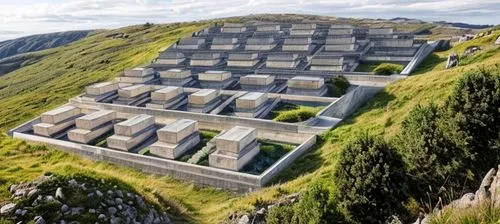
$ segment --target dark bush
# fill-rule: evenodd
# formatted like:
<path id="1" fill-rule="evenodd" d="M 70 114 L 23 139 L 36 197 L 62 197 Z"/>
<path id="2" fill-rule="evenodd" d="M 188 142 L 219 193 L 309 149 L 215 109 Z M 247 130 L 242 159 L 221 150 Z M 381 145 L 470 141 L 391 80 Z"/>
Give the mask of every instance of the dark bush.
<path id="1" fill-rule="evenodd" d="M 491 168 L 500 163 L 500 73 L 497 67 L 495 70 L 489 70 L 481 69 L 466 73 L 458 82 L 445 105 L 448 115 L 458 122 L 457 129 L 463 132 L 467 138 L 467 143 L 475 159 L 475 161 L 470 165 L 476 172 L 477 179 Z"/>
<path id="2" fill-rule="evenodd" d="M 317 112 L 313 109 L 305 108 L 301 108 L 301 109 L 289 111 L 284 112 L 278 115 L 274 120 L 280 122 L 287 122 L 289 123 L 306 121 L 310 118 L 315 116 Z"/>
<path id="3" fill-rule="evenodd" d="M 424 207 L 434 207 L 440 197 L 443 199 L 449 199 L 451 195 L 446 191 L 453 188 L 458 189 L 469 177 L 467 176 L 468 172 L 464 162 L 471 158 L 465 146 L 465 138 L 460 132 L 456 131 L 456 122 L 443 115 L 443 111 L 435 105 L 432 104 L 426 107 L 420 106 L 415 107 L 409 114 L 402 123 L 401 130 L 393 141 L 395 146 L 403 156 L 410 179 L 410 185 L 412 194 L 420 201 L 424 201 L 431 204 Z"/>
<path id="4" fill-rule="evenodd" d="M 372 137 L 366 134 L 362 134 L 346 145 L 343 149 L 338 160 L 334 173 L 334 181 L 337 186 L 337 198 L 341 207 L 348 213 L 346 214 L 353 222 L 362 223 L 377 223 L 385 221 L 392 215 L 405 214 L 406 211 L 403 205 L 408 200 L 407 187 L 407 180 L 405 174 L 405 168 L 401 156 L 389 145 L 384 140 Z"/>
<path id="5" fill-rule="evenodd" d="M 387 75 L 398 74 L 403 70 L 403 66 L 398 64 L 387 63 L 383 63 L 379 65 L 372 71 L 377 75 Z"/>
<path id="6" fill-rule="evenodd" d="M 330 82 L 331 83 L 327 84 L 328 90 L 328 95 L 331 96 L 335 97 L 339 97 L 345 94 L 347 91 L 350 85 L 349 81 L 343 76 L 338 76 L 330 78 Z"/>
<path id="7" fill-rule="evenodd" d="M 269 212 L 266 217 L 266 223 L 269 224 L 285 224 L 292 223 L 294 212 L 293 206 L 285 205 L 283 206 L 275 206 L 269 210 Z"/>

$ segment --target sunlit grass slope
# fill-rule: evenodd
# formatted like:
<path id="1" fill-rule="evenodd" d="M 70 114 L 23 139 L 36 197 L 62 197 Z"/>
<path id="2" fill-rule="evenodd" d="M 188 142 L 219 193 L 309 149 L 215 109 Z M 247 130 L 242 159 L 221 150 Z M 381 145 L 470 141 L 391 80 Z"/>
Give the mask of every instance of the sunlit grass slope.
<path id="1" fill-rule="evenodd" d="M 350 138 L 361 132 L 367 132 L 388 138 L 397 133 L 401 122 L 410 110 L 418 104 L 441 103 L 449 95 L 454 84 L 462 72 L 484 66 L 500 66 L 500 53 L 491 46 L 500 33 L 498 32 L 493 35 L 459 45 L 449 51 L 437 53 L 430 56 L 414 76 L 390 84 L 372 100 L 343 122 L 340 126 L 324 135 L 322 144 L 301 158 L 285 171 L 273 185 L 261 191 L 245 195 L 236 195 L 228 192 L 198 187 L 166 177 L 155 176 L 101 162 L 94 162 L 62 153 L 56 150 L 36 146 L 4 136 L 0 138 L 0 201 L 9 200 L 7 186 L 11 183 L 32 179 L 46 172 L 54 172 L 62 174 L 83 173 L 99 178 L 115 178 L 125 184 L 133 186 L 152 201 L 170 208 L 168 212 L 178 220 L 199 223 L 217 223 L 226 218 L 230 212 L 251 209 L 255 203 L 274 199 L 281 194 L 300 191 L 314 181 L 322 181 L 330 184 L 333 189 L 335 185 L 332 181 L 332 171 L 339 151 Z M 41 112 L 66 102 L 67 98 L 80 93 L 83 87 L 90 83 L 108 79 L 116 75 L 120 70 L 147 62 L 156 56 L 156 51 L 178 38 L 165 33 L 171 32 L 180 37 L 200 28 L 204 24 L 176 27 L 156 26 L 148 30 L 139 26 L 125 29 L 121 31 L 145 37 L 121 40 L 104 38 L 111 32 L 101 33 L 67 47 L 52 50 L 51 55 L 38 64 L 32 65 L 0 79 L 0 96 L 5 99 L 0 104 L 0 124 L 5 129 L 35 116 Z M 444 62 L 448 53 L 455 51 L 462 53 L 465 48 L 472 45 L 483 46 L 486 50 L 476 56 L 482 58 L 463 66 L 444 71 Z M 110 59 L 110 64 L 90 63 Z M 61 68 L 57 66 L 66 63 L 66 67 Z"/>

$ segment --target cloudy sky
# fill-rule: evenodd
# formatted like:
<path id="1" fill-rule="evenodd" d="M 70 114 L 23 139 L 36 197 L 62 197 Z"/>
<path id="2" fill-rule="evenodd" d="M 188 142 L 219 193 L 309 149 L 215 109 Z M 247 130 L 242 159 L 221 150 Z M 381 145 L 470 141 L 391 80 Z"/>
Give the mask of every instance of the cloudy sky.
<path id="1" fill-rule="evenodd" d="M 177 22 L 262 13 L 294 13 L 323 15 L 364 18 L 385 18 L 404 17 L 421 19 L 431 21 L 444 20 L 454 22 L 463 22 L 475 24 L 500 24 L 500 0 L 372 0 L 347 1 L 343 0 L 200 0 L 58 0 L 0 0 L 0 40 L 8 39 L 32 34 L 72 30 L 107 28 L 113 28 L 148 22 L 159 23 Z"/>

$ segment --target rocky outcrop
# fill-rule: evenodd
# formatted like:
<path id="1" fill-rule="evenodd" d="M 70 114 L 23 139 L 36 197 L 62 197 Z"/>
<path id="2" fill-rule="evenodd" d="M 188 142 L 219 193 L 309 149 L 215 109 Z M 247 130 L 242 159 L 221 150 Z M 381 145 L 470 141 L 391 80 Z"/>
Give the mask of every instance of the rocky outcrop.
<path id="1" fill-rule="evenodd" d="M 459 58 L 457 54 L 455 53 L 451 54 L 448 57 L 445 67 L 447 69 L 454 67 L 457 67 L 459 64 Z"/>
<path id="2" fill-rule="evenodd" d="M 482 181 L 478 189 L 475 193 L 471 192 L 465 194 L 459 199 L 453 201 L 442 209 L 434 212 L 434 215 L 441 215 L 442 211 L 448 209 L 467 209 L 482 205 L 488 205 L 493 207 L 500 208 L 500 164 L 496 169 L 492 168 L 485 176 Z M 423 224 L 427 223 L 427 215 L 422 214 L 414 224 Z"/>
<path id="3" fill-rule="evenodd" d="M 3 219 L 10 220 L 16 223 L 26 223 L 31 222 L 39 224 L 50 223 L 116 223 L 133 224 L 138 223 L 149 224 L 172 223 L 166 213 L 160 212 L 146 202 L 143 197 L 134 192 L 119 187 L 112 183 L 102 180 L 97 180 L 87 177 L 78 176 L 78 177 L 69 178 L 58 176 L 44 176 L 34 181 L 11 185 L 8 189 L 12 196 L 12 201 L 1 206 L 0 215 Z"/>
<path id="4" fill-rule="evenodd" d="M 286 195 L 277 199 L 277 200 L 267 203 L 263 203 L 254 207 L 256 208 L 250 213 L 246 212 L 240 212 L 230 213 L 226 223 L 235 224 L 266 224 L 266 216 L 269 210 L 274 207 L 277 206 L 293 205 L 293 204 L 297 203 L 300 198 L 300 193 L 293 193 L 295 194 Z"/>

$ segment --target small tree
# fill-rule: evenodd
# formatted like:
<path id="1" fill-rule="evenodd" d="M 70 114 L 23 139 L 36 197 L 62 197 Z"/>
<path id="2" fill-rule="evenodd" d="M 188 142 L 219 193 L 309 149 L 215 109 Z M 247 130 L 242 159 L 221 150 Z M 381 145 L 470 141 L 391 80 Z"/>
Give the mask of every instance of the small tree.
<path id="1" fill-rule="evenodd" d="M 345 146 L 341 153 L 336 167 L 334 173 L 334 180 L 337 186 L 337 197 L 342 208 L 346 210 L 351 219 L 356 222 L 363 223 L 376 223 L 386 221 L 391 215 L 404 213 L 405 210 L 403 204 L 408 199 L 407 194 L 407 185 L 404 171 L 405 167 L 400 155 L 389 145 L 381 139 L 373 137 L 363 134 Z"/>
<path id="2" fill-rule="evenodd" d="M 454 118 L 458 123 L 458 129 L 468 136 L 468 145 L 472 153 L 475 157 L 475 161 L 472 165 L 477 172 L 478 177 L 491 168 L 500 163 L 500 73 L 497 67 L 496 70 L 489 70 L 481 69 L 466 73 L 458 82 L 446 103 L 445 107 L 449 116 Z"/>
<path id="3" fill-rule="evenodd" d="M 347 92 L 347 90 L 350 86 L 350 84 L 348 80 L 343 76 L 337 76 L 330 78 L 330 82 L 332 83 L 327 85 L 329 94 L 331 96 L 337 97 L 341 96 Z"/>
<path id="4" fill-rule="evenodd" d="M 461 133 L 457 131 L 456 122 L 452 119 L 442 116 L 442 110 L 432 103 L 431 105 L 425 107 L 419 105 L 412 110 L 402 123 L 401 130 L 393 140 L 394 144 L 402 155 L 404 160 L 407 165 L 407 171 L 410 177 L 411 185 L 411 191 L 417 199 L 431 203 L 428 207 L 433 207 L 440 197 L 448 199 L 444 194 L 448 193 L 442 189 L 458 188 L 468 179 L 466 167 L 463 162 L 471 158 L 465 146 L 465 137 Z"/>

